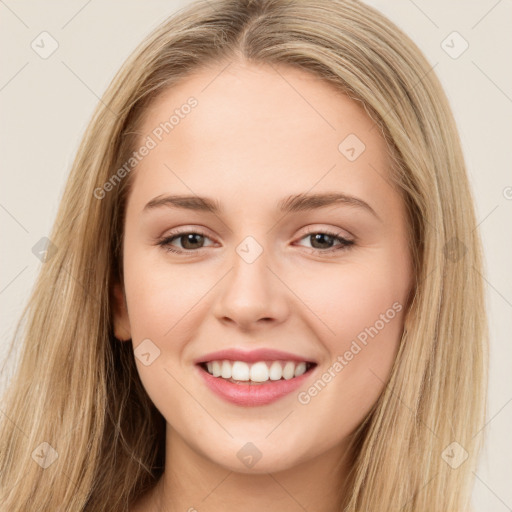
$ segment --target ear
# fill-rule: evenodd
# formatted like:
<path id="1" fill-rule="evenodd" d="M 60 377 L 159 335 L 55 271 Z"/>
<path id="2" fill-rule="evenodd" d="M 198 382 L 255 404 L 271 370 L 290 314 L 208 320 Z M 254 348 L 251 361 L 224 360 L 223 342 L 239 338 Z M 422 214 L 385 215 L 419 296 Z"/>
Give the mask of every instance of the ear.
<path id="1" fill-rule="evenodd" d="M 113 286 L 112 292 L 113 312 L 114 334 L 117 339 L 121 341 L 129 341 L 131 338 L 131 331 L 126 302 L 123 286 L 118 282 L 116 281 Z"/>

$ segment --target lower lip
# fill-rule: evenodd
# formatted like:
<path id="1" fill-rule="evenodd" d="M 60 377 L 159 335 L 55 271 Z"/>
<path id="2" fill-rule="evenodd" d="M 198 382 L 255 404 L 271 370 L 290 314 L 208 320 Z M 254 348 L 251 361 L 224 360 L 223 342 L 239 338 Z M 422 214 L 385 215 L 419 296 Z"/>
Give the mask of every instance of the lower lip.
<path id="1" fill-rule="evenodd" d="M 316 366 L 309 369 L 306 373 L 294 378 L 255 384 L 245 383 L 240 384 L 234 383 L 220 377 L 215 377 L 198 365 L 197 366 L 198 370 L 208 387 L 219 396 L 227 401 L 240 406 L 259 406 L 269 404 L 291 393 L 296 390 L 309 378 L 316 368 Z"/>

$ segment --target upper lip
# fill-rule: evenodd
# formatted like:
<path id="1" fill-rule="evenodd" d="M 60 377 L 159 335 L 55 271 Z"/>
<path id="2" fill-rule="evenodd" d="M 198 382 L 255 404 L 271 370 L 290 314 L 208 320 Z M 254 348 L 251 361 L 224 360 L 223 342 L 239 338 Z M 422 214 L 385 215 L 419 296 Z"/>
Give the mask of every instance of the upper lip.
<path id="1" fill-rule="evenodd" d="M 249 351 L 235 348 L 230 349 L 226 349 L 209 353 L 196 359 L 193 363 L 198 364 L 218 360 L 225 360 L 238 361 L 253 362 L 269 360 L 281 360 L 299 362 L 304 362 L 317 363 L 312 359 L 291 353 L 272 349 L 263 348 Z"/>

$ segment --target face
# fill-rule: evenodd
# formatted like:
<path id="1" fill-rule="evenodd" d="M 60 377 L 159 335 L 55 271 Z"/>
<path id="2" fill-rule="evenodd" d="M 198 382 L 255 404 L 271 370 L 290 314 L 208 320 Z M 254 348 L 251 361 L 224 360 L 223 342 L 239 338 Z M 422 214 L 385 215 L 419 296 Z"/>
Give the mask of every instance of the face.
<path id="1" fill-rule="evenodd" d="M 132 339 L 138 371 L 146 392 L 167 421 L 167 440 L 181 440 L 201 457 L 236 472 L 263 472 L 283 470 L 339 449 L 372 408 L 384 388 L 398 349 L 413 272 L 407 242 L 407 217 L 401 196 L 388 179 L 390 162 L 383 139 L 362 107 L 320 79 L 296 68 L 233 63 L 201 70 L 159 96 L 148 110 L 141 128 L 140 146 L 150 147 L 133 172 L 125 219 L 123 249 L 124 283 L 116 288 L 115 332 L 119 339 Z M 282 369 L 288 361 L 315 363 L 301 376 L 301 365 L 288 364 L 287 377 L 261 382 L 232 383 L 222 376 L 210 376 L 196 361 L 209 361 L 211 353 L 230 348 L 241 352 L 213 359 L 237 361 L 237 381 L 247 368 L 255 380 L 261 378 L 249 368 L 260 360 L 270 369 L 276 360 Z M 263 456 L 251 469 L 239 456 L 256 448 Z M 247 354 L 260 348 L 287 353 L 257 354 L 246 367 Z M 211 364 L 209 369 L 217 373 L 236 366 Z M 191 200 L 170 200 L 168 196 L 192 196 Z M 177 109 L 171 129 L 165 124 Z"/>

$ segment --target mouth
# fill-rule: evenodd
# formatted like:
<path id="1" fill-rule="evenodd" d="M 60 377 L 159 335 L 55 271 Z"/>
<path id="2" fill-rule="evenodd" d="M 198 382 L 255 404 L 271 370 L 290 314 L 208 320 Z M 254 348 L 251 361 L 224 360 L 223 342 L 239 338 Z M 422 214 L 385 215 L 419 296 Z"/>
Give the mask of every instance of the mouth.
<path id="1" fill-rule="evenodd" d="M 318 363 L 307 361 L 273 360 L 265 360 L 252 362 L 227 360 L 215 360 L 198 363 L 197 366 L 214 378 L 240 385 L 259 385 L 286 380 L 292 380 L 312 371 Z"/>

